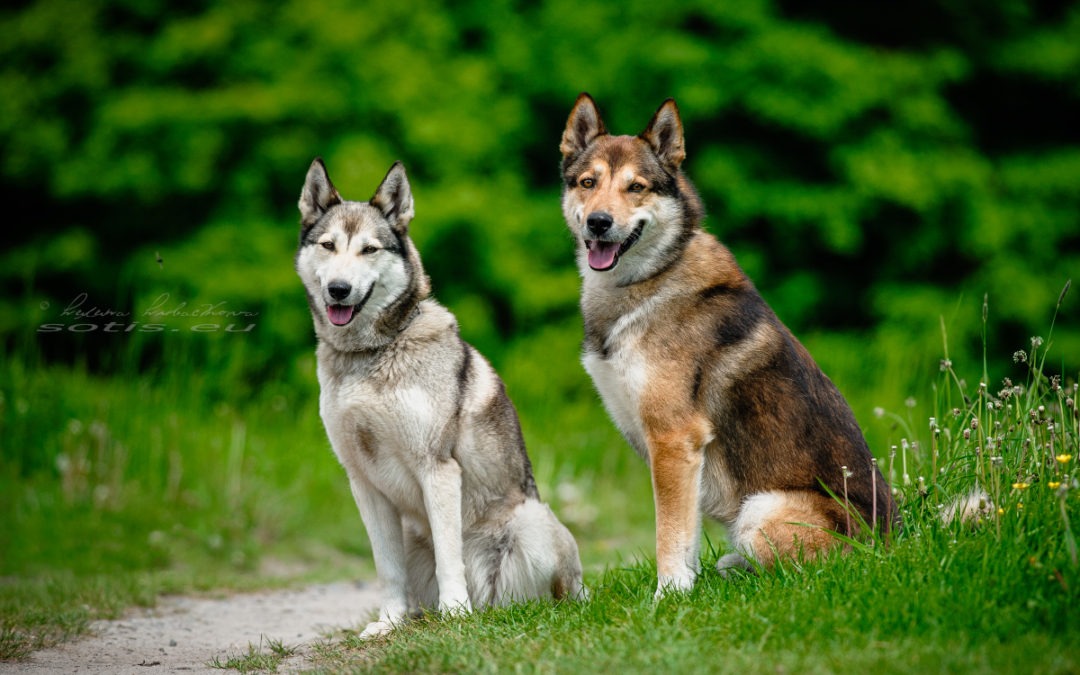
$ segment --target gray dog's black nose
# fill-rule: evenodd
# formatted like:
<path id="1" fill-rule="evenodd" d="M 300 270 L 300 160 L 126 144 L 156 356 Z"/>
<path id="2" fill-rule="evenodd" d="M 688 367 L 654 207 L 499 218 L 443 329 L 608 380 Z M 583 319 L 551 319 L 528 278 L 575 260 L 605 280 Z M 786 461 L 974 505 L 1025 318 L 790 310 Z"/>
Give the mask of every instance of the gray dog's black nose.
<path id="1" fill-rule="evenodd" d="M 334 299 L 339 301 L 344 299 L 351 293 L 351 286 L 349 283 L 342 281 L 333 281 L 328 284 L 328 291 L 330 296 Z"/>
<path id="2" fill-rule="evenodd" d="M 613 224 L 613 219 L 611 215 L 605 212 L 594 212 L 587 217 L 586 221 L 587 229 L 592 235 L 599 236 L 603 234 L 610 229 Z"/>

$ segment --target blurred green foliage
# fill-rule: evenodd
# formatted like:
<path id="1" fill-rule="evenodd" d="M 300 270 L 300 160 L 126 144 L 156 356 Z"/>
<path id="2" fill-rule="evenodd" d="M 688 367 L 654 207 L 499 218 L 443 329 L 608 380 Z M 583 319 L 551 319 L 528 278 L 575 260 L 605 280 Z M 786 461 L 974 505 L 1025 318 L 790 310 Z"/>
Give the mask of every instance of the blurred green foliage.
<path id="1" fill-rule="evenodd" d="M 158 0 L 34 0 L 0 9 L 0 187 L 11 211 L 0 256 L 0 335 L 9 354 L 38 349 L 50 360 L 84 361 L 94 369 L 153 369 L 176 349 L 223 373 L 220 385 L 242 393 L 270 379 L 292 378 L 310 392 L 311 323 L 291 264 L 297 229 L 296 199 L 310 159 L 323 155 L 342 194 L 365 200 L 394 159 L 406 162 L 418 205 L 413 232 L 441 300 L 457 312 L 466 336 L 503 368 L 523 345 L 572 343 L 580 333 L 572 245 L 558 209 L 558 141 L 570 107 L 581 90 L 594 94 L 613 132 L 638 133 L 663 98 L 675 96 L 684 117 L 689 156 L 686 168 L 707 202 L 709 228 L 728 243 L 782 318 L 811 342 L 887 352 L 891 343 L 923 344 L 936 360 L 942 315 L 955 342 L 978 344 L 981 297 L 991 297 L 991 330 L 1006 353 L 1023 346 L 1033 326 L 1045 326 L 1061 286 L 1080 266 L 1080 3 L 1007 0 L 975 4 L 935 0 L 898 4 L 748 0 L 737 2 L 462 2 L 450 7 L 427 0 L 181 3 Z M 83 320 L 65 310 L 84 292 L 82 308 L 116 312 L 122 335 L 70 327 Z M 1074 312 L 1064 311 L 1054 330 L 1071 373 L 1080 365 L 1080 325 Z M 176 315 L 201 308 L 245 333 L 200 334 Z M 569 366 L 545 371 L 552 392 L 571 394 L 586 385 L 571 357 Z M 179 334 L 142 332 L 164 310 Z M 65 326 L 53 334 L 36 331 L 50 321 Z"/>

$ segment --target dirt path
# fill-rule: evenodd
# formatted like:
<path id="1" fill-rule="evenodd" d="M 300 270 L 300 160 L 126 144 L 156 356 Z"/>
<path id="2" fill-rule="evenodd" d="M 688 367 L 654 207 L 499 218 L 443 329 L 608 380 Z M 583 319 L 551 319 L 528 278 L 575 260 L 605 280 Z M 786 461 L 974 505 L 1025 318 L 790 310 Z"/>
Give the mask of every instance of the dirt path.
<path id="1" fill-rule="evenodd" d="M 340 582 L 295 590 L 240 594 L 223 599 L 202 599 L 182 597 L 164 597 L 153 610 L 138 610 L 121 620 L 94 622 L 90 636 L 35 653 L 27 662 L 0 664 L 0 672 L 47 674 L 111 675 L 176 673 L 221 675 L 232 671 L 212 668 L 210 664 L 216 656 L 223 664 L 229 657 L 247 654 L 250 645 L 265 647 L 267 640 L 275 640 L 291 647 L 307 645 L 336 629 L 361 627 L 372 618 L 379 602 L 375 585 Z M 298 655 L 279 668 L 279 672 L 292 672 L 305 667 L 302 648 Z"/>

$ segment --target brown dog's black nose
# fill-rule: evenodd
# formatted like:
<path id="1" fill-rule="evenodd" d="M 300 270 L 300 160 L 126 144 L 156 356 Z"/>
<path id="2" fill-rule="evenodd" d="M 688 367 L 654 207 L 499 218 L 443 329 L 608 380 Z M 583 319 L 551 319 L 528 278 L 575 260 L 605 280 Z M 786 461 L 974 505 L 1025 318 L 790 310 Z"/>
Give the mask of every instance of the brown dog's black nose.
<path id="1" fill-rule="evenodd" d="M 586 223 L 589 233 L 595 236 L 601 236 L 610 229 L 613 224 L 613 219 L 611 215 L 605 212 L 594 212 L 587 216 Z"/>
<path id="2" fill-rule="evenodd" d="M 335 300 L 343 300 L 351 293 L 351 286 L 348 282 L 334 280 L 329 283 L 327 289 L 330 296 Z"/>

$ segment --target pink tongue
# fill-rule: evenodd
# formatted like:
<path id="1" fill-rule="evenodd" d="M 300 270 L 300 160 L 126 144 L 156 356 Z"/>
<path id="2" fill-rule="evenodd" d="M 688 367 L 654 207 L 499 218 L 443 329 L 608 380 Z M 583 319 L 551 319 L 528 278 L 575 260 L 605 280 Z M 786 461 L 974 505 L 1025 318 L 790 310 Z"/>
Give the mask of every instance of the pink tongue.
<path id="1" fill-rule="evenodd" d="M 617 252 L 619 247 L 618 243 L 611 242 L 593 241 L 588 250 L 588 262 L 591 268 L 598 271 L 602 271 L 608 269 L 614 265 Z"/>
<path id="2" fill-rule="evenodd" d="M 354 311 L 354 306 L 330 305 L 327 310 L 329 320 L 335 325 L 341 326 L 347 324 L 352 318 Z"/>

